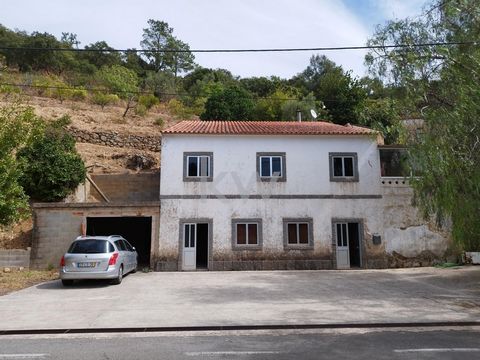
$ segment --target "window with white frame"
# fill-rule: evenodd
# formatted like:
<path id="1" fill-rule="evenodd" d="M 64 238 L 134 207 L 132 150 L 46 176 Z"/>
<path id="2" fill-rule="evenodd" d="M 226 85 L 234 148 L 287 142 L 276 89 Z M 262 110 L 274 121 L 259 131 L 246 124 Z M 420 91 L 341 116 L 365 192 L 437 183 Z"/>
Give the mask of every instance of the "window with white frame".
<path id="1" fill-rule="evenodd" d="M 212 181 L 213 163 L 213 153 L 184 153 L 184 181 Z"/>
<path id="2" fill-rule="evenodd" d="M 232 219 L 232 245 L 234 250 L 252 249 L 255 250 L 261 249 L 262 245 L 262 219 Z"/>
<path id="3" fill-rule="evenodd" d="M 311 248 L 313 247 L 313 221 L 310 217 L 305 219 L 283 219 L 284 227 L 284 244 L 285 248 L 296 248 L 300 249 Z"/>
<path id="4" fill-rule="evenodd" d="M 286 181 L 286 158 L 285 153 L 257 153 L 257 172 L 258 178 L 262 181 Z"/>
<path id="5" fill-rule="evenodd" d="M 330 181 L 358 181 L 358 168 L 357 153 L 329 153 L 330 167 Z"/>

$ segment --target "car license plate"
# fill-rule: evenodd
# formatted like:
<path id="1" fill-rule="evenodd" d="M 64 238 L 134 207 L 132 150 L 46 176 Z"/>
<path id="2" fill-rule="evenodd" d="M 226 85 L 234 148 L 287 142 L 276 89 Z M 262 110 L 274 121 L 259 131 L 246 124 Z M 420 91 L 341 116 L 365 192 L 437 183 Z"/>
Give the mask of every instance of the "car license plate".
<path id="1" fill-rule="evenodd" d="M 95 267 L 97 263 L 95 262 L 79 262 L 78 264 L 77 262 L 77 267 L 82 268 L 93 268 Z"/>

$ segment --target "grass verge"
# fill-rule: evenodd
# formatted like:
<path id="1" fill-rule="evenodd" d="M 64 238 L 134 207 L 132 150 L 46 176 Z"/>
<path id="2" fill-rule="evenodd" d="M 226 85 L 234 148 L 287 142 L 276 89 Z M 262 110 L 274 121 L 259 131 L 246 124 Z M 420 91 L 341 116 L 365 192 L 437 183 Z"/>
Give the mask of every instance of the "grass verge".
<path id="1" fill-rule="evenodd" d="M 58 278 L 58 273 L 56 270 L 48 271 L 43 271 L 26 270 L 22 271 L 13 271 L 8 273 L 0 272 L 0 296 L 43 282 L 56 279 Z"/>

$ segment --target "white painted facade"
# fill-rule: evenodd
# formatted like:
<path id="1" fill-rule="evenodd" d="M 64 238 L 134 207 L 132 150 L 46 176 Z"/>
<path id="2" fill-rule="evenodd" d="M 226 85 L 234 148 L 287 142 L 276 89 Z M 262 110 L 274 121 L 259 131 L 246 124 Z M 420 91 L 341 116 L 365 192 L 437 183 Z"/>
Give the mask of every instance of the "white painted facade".
<path id="1" fill-rule="evenodd" d="M 184 222 L 209 222 L 208 270 L 247 269 L 264 268 L 337 268 L 336 241 L 333 223 L 344 221 L 358 223 L 360 235 L 360 267 L 387 267 L 387 256 L 395 252 L 404 252 L 404 256 L 414 256 L 424 249 L 437 253 L 445 250 L 448 242 L 443 236 L 432 232 L 422 223 L 404 192 L 397 198 L 392 187 L 381 183 L 377 139 L 369 135 L 328 136 L 222 135 L 194 135 L 164 134 L 162 141 L 162 167 L 160 185 L 161 210 L 160 215 L 159 249 L 154 249 L 160 262 L 169 265 L 164 268 L 173 269 L 172 264 L 176 264 L 179 270 L 188 269 L 184 263 L 184 236 L 182 228 Z M 233 235 L 232 219 L 261 219 L 262 237 L 261 248 L 256 250 L 238 250 L 232 245 Z M 184 182 L 184 153 L 213 153 L 213 181 Z M 285 153 L 286 182 L 263 182 L 257 179 L 257 153 Z M 358 161 L 358 182 L 335 182 L 330 179 L 329 153 L 356 153 Z M 285 245 L 285 235 L 283 219 L 311 219 L 313 240 L 310 247 L 303 249 L 291 249 Z M 405 231 L 412 225 L 425 227 Z M 277 267 L 272 262 L 283 262 Z M 377 236 L 375 243 L 373 235 Z"/>

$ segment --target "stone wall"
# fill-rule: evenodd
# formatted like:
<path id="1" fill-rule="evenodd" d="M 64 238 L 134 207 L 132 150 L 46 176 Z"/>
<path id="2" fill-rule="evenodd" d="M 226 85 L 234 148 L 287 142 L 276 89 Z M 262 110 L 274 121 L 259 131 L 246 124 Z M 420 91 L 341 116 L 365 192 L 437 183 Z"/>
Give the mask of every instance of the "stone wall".
<path id="1" fill-rule="evenodd" d="M 93 131 L 89 131 L 73 127 L 69 127 L 68 132 L 75 138 L 77 142 L 97 144 L 100 145 L 114 147 L 127 147 L 142 150 L 148 150 L 156 152 L 159 152 L 161 147 L 161 135 L 151 136 L 127 134 L 123 134 L 113 131 L 103 131 L 97 130 Z"/>
<path id="2" fill-rule="evenodd" d="M 7 268 L 29 268 L 30 264 L 30 247 L 26 250 L 17 249 L 13 250 L 0 250 L 0 269 Z"/>

